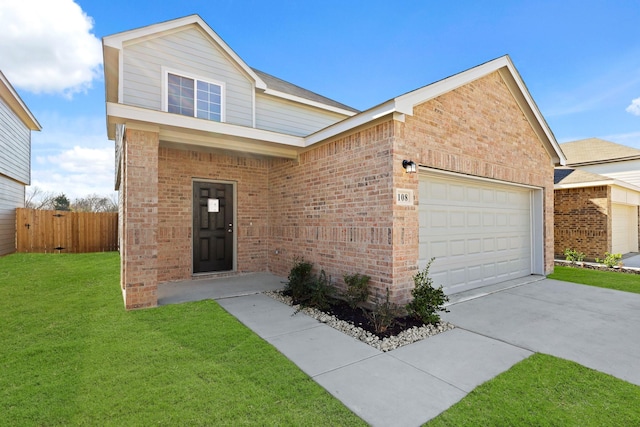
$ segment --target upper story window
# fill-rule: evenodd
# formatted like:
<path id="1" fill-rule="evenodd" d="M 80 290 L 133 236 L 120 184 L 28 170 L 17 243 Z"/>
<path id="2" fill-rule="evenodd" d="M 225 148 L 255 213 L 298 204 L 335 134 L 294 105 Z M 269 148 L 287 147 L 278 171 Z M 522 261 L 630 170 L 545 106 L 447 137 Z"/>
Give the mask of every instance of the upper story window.
<path id="1" fill-rule="evenodd" d="M 215 121 L 223 122 L 223 85 L 221 84 L 176 74 L 168 72 L 167 75 L 167 98 L 166 103 L 168 112 Z"/>

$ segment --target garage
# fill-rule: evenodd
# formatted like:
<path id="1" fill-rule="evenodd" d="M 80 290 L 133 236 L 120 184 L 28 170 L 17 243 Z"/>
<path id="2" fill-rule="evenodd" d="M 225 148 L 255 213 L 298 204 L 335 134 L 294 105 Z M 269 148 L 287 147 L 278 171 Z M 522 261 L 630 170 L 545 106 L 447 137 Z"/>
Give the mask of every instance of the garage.
<path id="1" fill-rule="evenodd" d="M 542 197 L 536 197 L 541 191 L 530 188 L 501 182 L 454 175 L 422 172 L 419 181 L 419 267 L 423 269 L 430 258 L 436 257 L 429 271 L 435 285 L 442 285 L 447 295 L 530 275 L 536 271 L 537 246 L 541 246 L 542 235 L 541 228 L 536 225 L 538 205 Z"/>
<path id="2" fill-rule="evenodd" d="M 620 204 L 613 203 L 612 205 L 612 253 L 624 254 L 638 251 L 638 210 L 637 206 Z"/>

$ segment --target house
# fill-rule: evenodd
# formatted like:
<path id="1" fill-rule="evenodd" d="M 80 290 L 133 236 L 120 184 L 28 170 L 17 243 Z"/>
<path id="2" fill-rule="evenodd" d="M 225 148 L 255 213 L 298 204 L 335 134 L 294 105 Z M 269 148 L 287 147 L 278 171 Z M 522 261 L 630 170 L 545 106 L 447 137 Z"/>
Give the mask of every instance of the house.
<path id="1" fill-rule="evenodd" d="M 639 229 L 638 216 L 640 205 L 640 150 L 600 139 L 592 138 L 560 144 L 567 159 L 566 167 L 557 168 L 555 172 L 555 256 L 561 258 L 565 249 L 573 249 L 584 253 L 587 259 L 604 258 L 605 252 L 625 254 L 639 251 Z"/>
<path id="2" fill-rule="evenodd" d="M 156 306 L 158 283 L 210 276 L 266 271 L 286 277 L 296 257 L 312 262 L 340 286 L 343 274 L 366 273 L 379 295 L 389 289 L 391 300 L 400 304 L 409 301 L 414 276 L 433 256 L 432 276 L 449 294 L 533 274 L 543 275 L 553 270 L 553 166 L 564 164 L 564 155 L 508 55 L 386 101 L 361 112 L 249 67 L 197 14 L 105 37 L 103 41 L 108 136 L 116 142 L 116 187 L 120 196 L 121 286 L 127 309 Z"/>
<path id="3" fill-rule="evenodd" d="M 3 73 L 0 70 L 0 256 L 16 251 L 16 208 L 24 207 L 25 199 L 25 187 L 30 184 L 31 164 L 31 131 L 38 131 L 42 128 Z"/>

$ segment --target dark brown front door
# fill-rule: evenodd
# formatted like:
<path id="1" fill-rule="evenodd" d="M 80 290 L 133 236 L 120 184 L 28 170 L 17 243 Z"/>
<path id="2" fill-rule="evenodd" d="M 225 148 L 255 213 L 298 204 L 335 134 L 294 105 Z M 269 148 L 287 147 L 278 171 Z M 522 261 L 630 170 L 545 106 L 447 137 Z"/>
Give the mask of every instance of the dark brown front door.
<path id="1" fill-rule="evenodd" d="M 233 235 L 234 231 L 233 216 L 233 188 L 232 184 L 201 182 L 194 182 L 193 189 L 193 269 L 194 273 L 203 272 L 228 271 L 233 269 Z"/>

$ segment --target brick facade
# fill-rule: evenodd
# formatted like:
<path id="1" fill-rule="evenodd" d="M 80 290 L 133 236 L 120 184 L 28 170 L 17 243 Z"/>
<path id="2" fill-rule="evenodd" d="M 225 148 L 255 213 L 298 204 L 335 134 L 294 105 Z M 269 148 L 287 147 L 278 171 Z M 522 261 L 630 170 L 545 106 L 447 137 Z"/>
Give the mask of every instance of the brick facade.
<path id="1" fill-rule="evenodd" d="M 406 116 L 405 122 L 396 122 L 396 136 L 394 146 L 394 187 L 414 189 L 414 194 L 418 195 L 418 176 L 405 174 L 401 166 L 402 159 L 410 159 L 423 166 L 470 175 L 543 188 L 544 207 L 545 272 L 550 273 L 553 269 L 553 162 L 497 71 L 484 77 L 415 107 L 413 116 Z M 400 301 L 408 300 L 413 286 L 412 276 L 418 272 L 418 197 L 413 208 L 394 205 L 394 284 Z"/>
<path id="2" fill-rule="evenodd" d="M 343 275 L 358 273 L 370 275 L 372 285 L 380 295 L 389 287 L 393 302 L 402 304 L 408 301 L 413 284 L 412 277 L 418 270 L 418 174 L 406 174 L 401 160 L 410 159 L 421 165 L 476 176 L 544 188 L 545 242 L 545 271 L 553 269 L 553 165 L 550 157 L 500 76 L 495 72 L 415 107 L 413 116 L 407 115 L 404 122 L 387 117 L 308 148 L 295 161 L 170 148 L 159 142 L 157 133 L 128 130 L 121 192 L 124 222 L 123 239 L 123 284 L 127 309 L 154 306 L 157 282 L 188 279 L 192 277 L 192 187 L 194 179 L 233 183 L 236 194 L 236 271 L 241 272 L 269 271 L 286 277 L 296 257 L 303 257 L 325 271 L 339 287 L 343 284 Z M 416 197 L 414 206 L 400 206 L 393 203 L 396 188 L 412 189 Z"/>
<path id="3" fill-rule="evenodd" d="M 269 267 L 274 273 L 286 276 L 293 264 L 295 256 L 314 263 L 317 270 L 323 269 L 339 285 L 343 283 L 343 275 L 358 273 L 369 275 L 372 279 L 370 285 L 379 290 L 392 287 L 393 241 L 393 165 L 392 146 L 394 126 L 390 120 L 316 146 L 301 154 L 298 162 L 288 162 L 273 168 L 270 174 L 270 238 Z"/>
<path id="4" fill-rule="evenodd" d="M 269 216 L 269 169 L 274 160 L 249 158 L 208 152 L 190 151 L 161 147 L 159 151 L 159 164 L 158 187 L 159 194 L 158 263 L 158 282 L 190 279 L 192 274 L 192 190 L 194 181 L 220 181 L 233 183 L 237 194 L 236 207 L 237 216 L 235 228 L 237 235 L 237 272 L 256 272 L 268 270 L 267 259 Z"/>
<path id="5" fill-rule="evenodd" d="M 159 136 L 157 132 L 131 129 L 127 129 L 123 142 L 123 165 L 121 171 L 121 199 L 120 214 L 123 219 L 121 233 L 121 283 L 126 309 L 153 307 L 157 305 L 157 262 L 158 250 L 157 237 L 158 215 L 158 152 Z"/>
<path id="6" fill-rule="evenodd" d="M 564 260 L 564 249 L 573 249 L 586 254 L 586 260 L 593 260 L 597 257 L 601 258 L 605 252 L 610 251 L 612 243 L 611 218 L 611 187 L 607 186 L 566 189 L 555 190 L 555 207 L 554 211 L 555 231 L 555 256 Z"/>
<path id="7" fill-rule="evenodd" d="M 471 175 L 544 188 L 545 272 L 550 273 L 553 269 L 553 162 L 497 72 L 415 107 L 413 116 L 406 116 L 404 121 L 388 121 L 328 142 L 301 155 L 299 165 L 288 164 L 273 170 L 270 177 L 271 244 L 280 254 L 270 251 L 269 268 L 277 274 L 287 274 L 296 255 L 314 263 L 317 269 L 323 269 L 340 285 L 344 274 L 363 273 L 372 277 L 372 285 L 380 294 L 389 286 L 392 300 L 399 303 L 408 302 L 413 284 L 413 276 L 418 272 L 418 174 L 407 174 L 402 166 L 402 159 L 411 159 L 421 165 Z M 394 188 L 411 189 L 416 196 L 414 207 L 396 205 L 393 201 Z"/>

